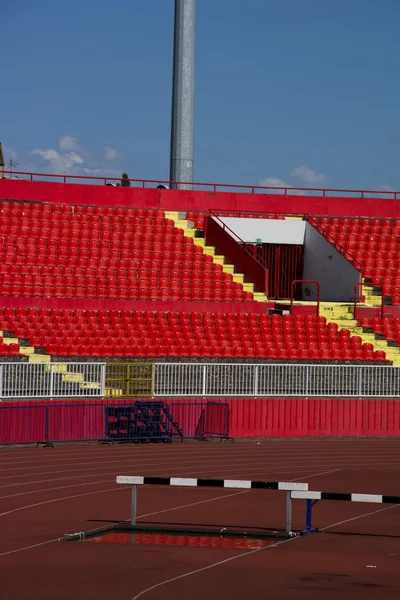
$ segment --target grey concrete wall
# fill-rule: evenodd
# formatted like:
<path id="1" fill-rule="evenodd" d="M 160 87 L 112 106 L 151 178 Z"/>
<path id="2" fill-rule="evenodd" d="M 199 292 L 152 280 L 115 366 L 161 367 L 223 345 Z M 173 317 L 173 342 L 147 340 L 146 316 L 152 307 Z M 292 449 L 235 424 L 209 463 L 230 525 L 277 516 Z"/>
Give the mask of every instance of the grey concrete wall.
<path id="1" fill-rule="evenodd" d="M 327 241 L 322 237 L 314 227 L 307 223 L 306 225 L 304 246 L 304 262 L 303 279 L 319 280 L 321 292 L 321 301 L 342 301 L 351 302 L 354 298 L 354 287 L 360 280 L 360 272 L 348 261 Z M 302 300 L 317 300 L 317 295 L 316 286 L 311 284 L 302 284 Z"/>

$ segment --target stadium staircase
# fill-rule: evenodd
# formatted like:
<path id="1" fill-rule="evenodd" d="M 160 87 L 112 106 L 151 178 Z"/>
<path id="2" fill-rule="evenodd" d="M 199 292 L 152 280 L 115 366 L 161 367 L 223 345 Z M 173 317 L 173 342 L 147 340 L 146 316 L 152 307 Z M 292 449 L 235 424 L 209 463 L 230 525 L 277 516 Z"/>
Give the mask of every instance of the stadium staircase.
<path id="1" fill-rule="evenodd" d="M 195 228 L 196 223 L 186 218 L 187 213 L 171 212 L 166 212 L 166 218 L 173 220 L 176 228 L 182 229 L 186 237 L 192 238 L 195 245 L 202 248 L 204 253 L 212 257 L 214 264 L 222 265 L 223 273 L 231 274 L 233 278 L 233 282 L 241 284 L 243 287 L 243 291 L 252 294 L 255 301 L 260 302 L 267 302 L 267 297 L 262 293 L 254 291 L 254 284 L 244 282 L 244 274 L 235 271 L 235 265 L 226 263 L 226 258 L 222 255 L 217 255 L 213 246 L 207 246 L 204 237 L 198 233 L 202 230 Z"/>

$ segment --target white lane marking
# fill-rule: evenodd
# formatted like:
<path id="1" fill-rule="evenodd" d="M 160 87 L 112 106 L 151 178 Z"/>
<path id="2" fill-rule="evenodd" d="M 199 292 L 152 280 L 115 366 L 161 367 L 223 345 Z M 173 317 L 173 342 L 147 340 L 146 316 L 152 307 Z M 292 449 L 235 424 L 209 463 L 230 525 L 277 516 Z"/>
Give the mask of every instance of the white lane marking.
<path id="1" fill-rule="evenodd" d="M 251 490 L 245 490 L 240 492 L 236 492 L 232 494 L 226 494 L 214 498 L 167 509 L 164 509 L 138 516 L 138 519 L 156 515 L 157 514 L 161 514 L 166 512 L 170 512 L 184 508 L 218 500 L 243 494 L 247 494 Z M 112 491 L 116 491 L 125 489 L 127 488 L 114 488 L 116 487 L 105 490 L 97 491 L 72 496 L 64 497 L 44 502 L 18 508 L 0 515 L 3 516 L 22 510 L 38 506 L 52 502 L 56 502 L 68 499 Z M 46 544 L 58 541 L 59 538 L 56 539 L 6 552 L 0 553 L 0 557 L 22 551 L 34 548 Z M 323 475 L 340 470 L 339 468 L 338 470 L 313 474 L 308 476 L 309 478 Z M 297 480 L 305 478 L 302 476 L 297 479 Z M 292 480 L 296 481 L 296 479 Z"/>
<path id="2" fill-rule="evenodd" d="M 215 501 L 247 493 L 247 490 L 213 498 L 179 506 L 148 513 L 138 516 L 138 520 L 143 518 L 177 510 L 197 505 Z M 59 541 L 60 537 L 42 542 L 29 546 L 24 547 L 1 553 L 0 552 L 0 557 L 38 547 L 47 544 Z M 120 491 L 125 488 L 114 488 L 92 492 L 88 494 L 81 494 L 74 496 L 59 498 L 50 502 L 61 501 L 65 499 L 75 498 L 92 494 L 103 493 L 113 491 Z M 28 506 L 22 508 L 31 508 L 32 506 L 36 506 L 48 503 L 48 501 L 34 505 Z M 15 511 L 9 511 L 11 512 L 15 512 L 20 509 L 16 509 Z"/>
<path id="3" fill-rule="evenodd" d="M 35 480 L 4 485 L 0 486 L 0 490 L 12 487 L 17 487 L 26 485 L 30 485 L 68 480 L 85 479 L 89 477 L 96 477 L 100 474 L 86 474 L 84 475 L 69 477 L 52 478 L 41 480 Z M 224 470 L 224 477 L 232 471 L 236 474 L 240 471 L 246 473 L 246 477 L 253 474 L 258 477 L 258 474 L 261 473 L 265 475 L 274 475 L 274 473 L 283 474 L 287 473 L 291 474 L 299 469 L 297 466 L 293 464 L 293 468 L 287 471 L 282 471 L 279 467 L 279 469 L 266 470 L 262 468 L 256 470 L 251 469 L 250 473 L 247 466 L 238 470 L 237 465 L 234 469 Z M 196 470 L 196 474 L 200 475 L 204 473 L 208 475 L 213 472 L 222 470 L 217 466 L 216 469 Z M 104 469 L 100 471 L 102 475 L 115 475 L 115 470 L 109 471 L 104 471 Z M 189 470 L 180 471 L 182 475 L 186 473 L 192 474 L 193 470 L 192 466 Z M 165 471 L 165 467 L 161 467 L 160 469 L 153 469 L 152 474 L 161 471 Z M 325 473 L 331 473 L 342 470 L 340 469 L 336 469 L 327 471 Z M 0 499 L 11 497 L 13 495 L 1 496 Z M 26 492 L 26 494 L 35 493 L 36 490 Z M 303 471 L 307 470 L 307 466 L 304 466 Z M 219 477 L 213 476 L 211 477 L 216 479 Z"/>
<path id="4" fill-rule="evenodd" d="M 335 523 L 324 527 L 323 528 L 319 528 L 319 531 L 324 531 L 340 525 L 348 523 L 356 520 L 362 518 L 366 517 L 389 510 L 397 508 L 399 508 L 400 505 L 391 505 L 386 507 L 365 513 L 361 515 L 344 520 Z"/>

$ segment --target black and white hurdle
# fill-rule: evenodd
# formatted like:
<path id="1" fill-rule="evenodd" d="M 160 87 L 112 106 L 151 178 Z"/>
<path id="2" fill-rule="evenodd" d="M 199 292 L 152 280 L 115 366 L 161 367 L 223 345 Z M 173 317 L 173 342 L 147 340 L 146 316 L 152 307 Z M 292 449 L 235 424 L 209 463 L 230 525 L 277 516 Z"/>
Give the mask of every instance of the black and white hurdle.
<path id="1" fill-rule="evenodd" d="M 292 536 L 292 504 L 293 492 L 306 493 L 308 490 L 308 484 L 297 482 L 255 481 L 246 480 L 216 479 L 195 478 L 165 477 L 127 476 L 117 476 L 116 481 L 117 484 L 128 485 L 132 486 L 131 503 L 131 512 L 130 523 L 133 528 L 136 524 L 137 516 L 137 485 L 144 485 L 176 486 L 181 487 L 203 487 L 250 490 L 252 489 L 265 490 L 277 490 L 286 492 L 286 524 L 285 531 L 287 535 Z"/>
<path id="2" fill-rule="evenodd" d="M 306 499 L 306 529 L 302 531 L 302 535 L 308 535 L 318 531 L 318 529 L 313 527 L 312 522 L 312 518 L 313 508 L 317 502 L 321 500 L 346 501 L 362 503 L 391 504 L 400 504 L 400 496 L 369 494 L 351 493 L 325 492 L 302 490 L 293 490 L 290 494 L 292 499 Z"/>

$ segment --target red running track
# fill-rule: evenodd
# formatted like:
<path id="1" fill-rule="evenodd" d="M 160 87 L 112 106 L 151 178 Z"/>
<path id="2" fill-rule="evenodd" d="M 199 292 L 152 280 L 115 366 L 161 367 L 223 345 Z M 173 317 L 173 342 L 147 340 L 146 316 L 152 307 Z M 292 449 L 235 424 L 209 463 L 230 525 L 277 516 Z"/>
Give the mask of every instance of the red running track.
<path id="1" fill-rule="evenodd" d="M 312 490 L 358 492 L 400 495 L 400 441 L 297 441 L 239 442 L 234 444 L 196 443 L 173 445 L 146 445 L 3 449 L 0 462 L 0 597 L 6 600 L 131 600 L 141 598 L 148 600 L 187 598 L 200 600 L 207 595 L 218 600 L 279 598 L 286 599 L 334 599 L 398 597 L 400 593 L 400 511 L 396 506 L 333 502 L 322 502 L 315 507 L 315 524 L 324 531 L 306 538 L 297 538 L 260 549 L 200 548 L 113 544 L 93 544 L 57 541 L 63 534 L 82 531 L 129 517 L 129 488 L 115 485 L 115 475 L 124 474 L 307 481 Z M 139 513 L 141 522 L 280 528 L 284 526 L 285 496 L 277 491 L 218 490 L 207 488 L 164 488 L 150 486 L 139 489 Z M 301 500 L 294 505 L 294 528 L 303 528 L 305 507 Z"/>

